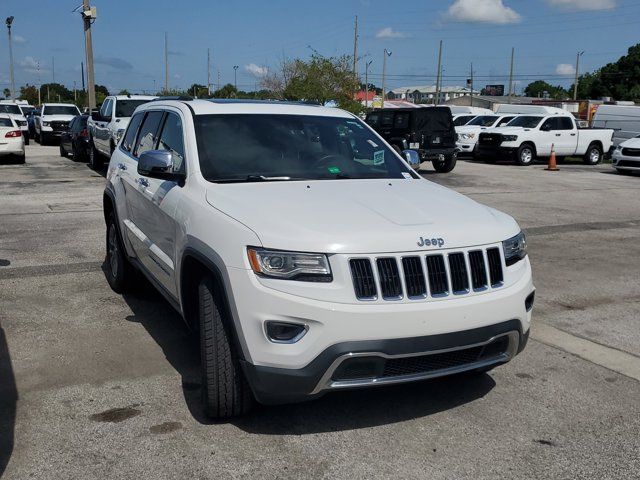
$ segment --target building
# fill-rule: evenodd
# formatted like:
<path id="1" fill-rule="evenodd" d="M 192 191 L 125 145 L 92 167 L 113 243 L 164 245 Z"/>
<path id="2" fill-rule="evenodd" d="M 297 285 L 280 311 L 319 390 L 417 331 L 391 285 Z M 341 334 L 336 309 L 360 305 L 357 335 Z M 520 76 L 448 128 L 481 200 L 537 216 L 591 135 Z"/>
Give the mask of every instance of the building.
<path id="1" fill-rule="evenodd" d="M 439 102 L 435 102 L 437 89 L 435 85 L 429 86 L 415 86 L 399 87 L 388 92 L 386 98 L 390 100 L 404 100 L 415 103 L 442 103 L 451 100 L 471 95 L 471 89 L 466 87 L 452 86 L 442 86 L 441 89 Z M 478 93 L 474 89 L 474 95 Z"/>

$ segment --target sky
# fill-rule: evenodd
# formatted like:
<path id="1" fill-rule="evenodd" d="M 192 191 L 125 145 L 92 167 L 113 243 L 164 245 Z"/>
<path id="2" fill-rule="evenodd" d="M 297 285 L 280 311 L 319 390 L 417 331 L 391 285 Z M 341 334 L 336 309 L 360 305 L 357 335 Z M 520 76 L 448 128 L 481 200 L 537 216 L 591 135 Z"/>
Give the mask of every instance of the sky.
<path id="1" fill-rule="evenodd" d="M 371 61 L 369 81 L 381 86 L 384 48 L 392 52 L 387 62 L 387 88 L 435 84 L 439 40 L 443 41 L 443 84 L 464 85 L 473 65 L 475 88 L 508 82 L 511 49 L 515 47 L 515 70 L 516 92 L 537 78 L 567 87 L 573 81 L 577 52 L 584 51 L 579 71 L 591 71 L 624 55 L 629 47 L 640 41 L 637 33 L 640 14 L 640 0 L 324 0 L 320 1 L 264 0 L 92 0 L 99 16 L 92 27 L 95 65 L 95 81 L 112 91 L 151 92 L 164 87 L 164 34 L 169 39 L 169 87 L 183 89 L 194 83 L 207 84 L 207 48 L 211 53 L 211 80 L 215 88 L 220 74 L 220 84 L 233 83 L 236 64 L 238 89 L 252 90 L 260 86 L 261 77 L 267 71 L 277 69 L 283 58 L 307 58 L 314 50 L 327 57 L 353 53 L 355 15 L 359 22 L 358 69 L 364 79 L 365 62 Z M 0 17 L 13 16 L 13 48 L 16 85 L 46 83 L 54 79 L 70 88 L 82 86 L 81 65 L 85 55 L 81 15 L 73 11 L 82 0 L 1 0 Z M 6 31 L 0 36 L 0 87 L 9 87 L 9 53 Z"/>

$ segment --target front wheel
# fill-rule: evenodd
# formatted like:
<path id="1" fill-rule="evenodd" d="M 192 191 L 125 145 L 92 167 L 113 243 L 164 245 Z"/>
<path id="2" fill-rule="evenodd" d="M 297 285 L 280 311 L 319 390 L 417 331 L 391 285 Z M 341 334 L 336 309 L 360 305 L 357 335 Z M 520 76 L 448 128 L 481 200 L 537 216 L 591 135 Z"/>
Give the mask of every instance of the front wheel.
<path id="1" fill-rule="evenodd" d="M 455 150 L 451 155 L 447 155 L 444 160 L 433 160 L 433 165 L 435 170 L 439 173 L 449 173 L 454 169 L 457 162 L 457 156 L 458 154 Z"/>
<path id="2" fill-rule="evenodd" d="M 583 163 L 587 165 L 595 165 L 599 164 L 602 160 L 603 153 L 601 148 L 597 145 L 590 145 L 585 154 L 583 158 Z"/>
<path id="3" fill-rule="evenodd" d="M 205 276 L 200 282 L 198 288 L 199 303 L 198 308 L 201 357 L 202 385 L 201 389 L 203 410 L 208 417 L 215 418 L 226 418 L 241 415 L 249 411 L 253 403 L 253 397 L 241 367 L 238 354 L 235 347 L 229 326 L 230 322 L 222 299 L 211 277 Z"/>
<path id="4" fill-rule="evenodd" d="M 519 165 L 524 166 L 528 166 L 532 164 L 535 160 L 535 154 L 534 150 L 532 146 L 528 144 L 525 144 L 520 146 L 517 153 L 516 161 Z"/>
<path id="5" fill-rule="evenodd" d="M 89 164 L 92 169 L 97 170 L 101 169 L 103 165 L 103 161 L 100 155 L 93 142 L 94 141 L 90 141 L 89 148 Z"/>

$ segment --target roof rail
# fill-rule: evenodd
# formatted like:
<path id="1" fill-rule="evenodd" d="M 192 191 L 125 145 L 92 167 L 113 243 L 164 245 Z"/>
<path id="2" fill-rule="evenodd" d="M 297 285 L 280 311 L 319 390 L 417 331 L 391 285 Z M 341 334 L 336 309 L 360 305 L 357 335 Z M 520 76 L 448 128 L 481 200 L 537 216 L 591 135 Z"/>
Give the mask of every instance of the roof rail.
<path id="1" fill-rule="evenodd" d="M 273 104 L 294 105 L 317 106 L 321 106 L 320 102 L 308 101 L 291 101 L 287 100 L 265 99 L 241 99 L 219 98 L 211 98 L 209 99 L 203 99 L 209 101 L 213 103 L 228 104 L 243 104 L 241 103 L 250 104 Z"/>
<path id="2" fill-rule="evenodd" d="M 178 95 L 176 96 L 161 96 L 154 99 L 151 101 L 177 100 L 184 101 L 189 101 L 193 100 L 193 97 L 184 95 Z"/>

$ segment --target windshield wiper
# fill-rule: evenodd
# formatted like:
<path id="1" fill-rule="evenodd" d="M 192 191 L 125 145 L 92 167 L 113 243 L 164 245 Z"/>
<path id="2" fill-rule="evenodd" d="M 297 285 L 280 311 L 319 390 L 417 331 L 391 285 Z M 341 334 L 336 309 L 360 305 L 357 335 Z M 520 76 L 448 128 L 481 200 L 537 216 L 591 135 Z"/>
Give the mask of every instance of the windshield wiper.
<path id="1" fill-rule="evenodd" d="M 291 176 L 275 176 L 253 175 L 248 175 L 242 178 L 238 178 L 218 179 L 213 181 L 217 183 L 232 183 L 255 182 L 281 181 L 293 180 Z"/>

